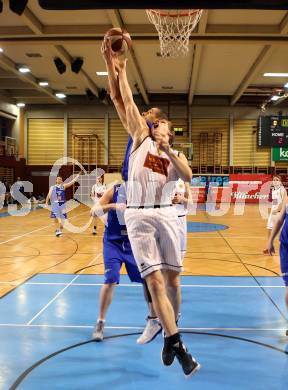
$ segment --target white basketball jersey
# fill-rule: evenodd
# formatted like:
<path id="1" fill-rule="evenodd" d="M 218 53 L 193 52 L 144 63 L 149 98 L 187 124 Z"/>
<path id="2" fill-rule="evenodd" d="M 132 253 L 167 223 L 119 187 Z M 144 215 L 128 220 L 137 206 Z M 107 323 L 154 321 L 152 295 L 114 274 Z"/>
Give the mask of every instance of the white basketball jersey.
<path id="1" fill-rule="evenodd" d="M 106 190 L 106 186 L 105 184 L 97 183 L 93 185 L 92 190 L 92 197 L 100 199 Z"/>
<path id="2" fill-rule="evenodd" d="M 179 178 L 176 183 L 176 187 L 175 190 L 174 195 L 178 194 L 184 196 L 186 191 L 185 184 L 183 180 Z M 186 208 L 184 203 L 178 203 L 180 204 L 175 204 L 175 207 L 177 211 L 177 215 L 180 216 L 186 215 L 187 213 L 187 208 Z"/>
<path id="3" fill-rule="evenodd" d="M 278 207 L 282 202 L 284 196 L 284 192 L 285 190 L 283 186 L 282 185 L 277 188 L 274 188 L 272 191 L 272 209 L 270 210 L 274 211 L 277 210 Z"/>
<path id="4" fill-rule="evenodd" d="M 130 154 L 129 163 L 129 168 L 127 192 L 127 206 L 142 206 L 163 205 L 167 205 L 171 204 L 171 200 L 175 190 L 175 183 L 179 177 L 172 163 L 166 154 L 164 153 L 159 154 L 156 142 L 150 137 L 146 137 L 138 147 L 137 149 Z"/>

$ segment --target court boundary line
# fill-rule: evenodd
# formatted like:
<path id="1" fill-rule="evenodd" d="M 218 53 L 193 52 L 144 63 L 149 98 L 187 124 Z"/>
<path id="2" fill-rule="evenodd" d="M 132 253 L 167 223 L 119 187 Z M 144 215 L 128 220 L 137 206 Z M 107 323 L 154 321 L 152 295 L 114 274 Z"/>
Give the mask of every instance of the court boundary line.
<path id="1" fill-rule="evenodd" d="M 244 331 L 251 332 L 255 331 L 259 332 L 266 331 L 270 331 L 268 332 L 275 331 L 286 332 L 287 328 L 251 328 L 245 327 L 241 328 L 217 327 L 179 327 L 179 332 L 186 331 L 195 331 L 199 330 L 204 331 Z M 45 324 L 26 324 L 0 323 L 0 328 L 10 327 L 11 328 L 36 328 L 67 329 L 93 329 L 96 325 L 67 325 Z M 124 330 L 143 330 L 145 326 L 105 326 L 105 329 Z"/>
<path id="2" fill-rule="evenodd" d="M 12 238 L 5 241 L 0 241 L 0 245 L 10 242 L 15 240 L 26 236 L 32 233 L 43 230 L 50 226 L 53 226 L 54 224 L 55 223 L 51 223 L 47 225 L 45 225 L 45 226 L 31 231 L 18 236 L 12 237 Z M 84 211 L 86 212 L 81 213 L 70 218 L 70 220 L 74 218 L 78 217 L 90 211 L 88 210 Z"/>
<path id="3" fill-rule="evenodd" d="M 222 237 L 222 238 L 226 244 L 233 252 L 238 258 L 242 264 L 243 266 L 255 281 L 258 286 L 260 286 L 261 290 L 266 297 L 272 304 L 276 309 L 284 320 L 287 322 L 287 317 L 282 311 L 278 305 L 274 300 L 268 293 L 265 288 L 266 287 L 262 287 L 256 276 L 253 275 L 246 263 L 242 259 L 238 253 L 236 253 L 232 246 L 228 241 L 221 233 L 222 232 L 218 231 L 219 236 Z"/>
<path id="4" fill-rule="evenodd" d="M 45 311 L 60 295 L 70 286 L 71 286 L 74 281 L 75 280 L 82 275 L 80 274 L 78 275 L 77 275 L 61 290 L 39 311 L 30 321 L 28 321 L 27 325 L 29 325 Z M 93 258 L 90 262 L 89 264 L 90 264 L 96 260 L 102 254 L 101 252 Z"/>
<path id="5" fill-rule="evenodd" d="M 287 287 L 283 285 L 226 285 L 209 285 L 185 284 L 180 285 L 182 289 L 182 287 L 195 288 L 281 288 L 285 289 Z M 64 282 L 24 282 L 24 285 L 53 285 L 66 286 L 70 285 L 75 286 L 103 286 L 105 283 L 72 283 L 72 281 L 66 283 Z M 138 288 L 142 287 L 142 284 L 134 284 L 131 282 L 130 284 L 126 283 L 118 284 L 117 287 L 127 287 Z M 0 284 L 6 285 L 7 284 L 11 285 L 11 282 L 0 282 Z M 78 276 L 83 276 L 81 275 L 75 275 Z M 97 255 L 99 256 L 101 254 L 101 253 Z M 93 274 L 90 275 L 93 276 Z"/>

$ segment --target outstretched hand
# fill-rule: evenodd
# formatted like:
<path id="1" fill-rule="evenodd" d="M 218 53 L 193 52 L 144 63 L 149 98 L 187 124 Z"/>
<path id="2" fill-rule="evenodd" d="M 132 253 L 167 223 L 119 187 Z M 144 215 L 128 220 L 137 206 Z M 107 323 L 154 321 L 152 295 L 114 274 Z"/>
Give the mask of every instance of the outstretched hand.
<path id="1" fill-rule="evenodd" d="M 267 248 L 262 252 L 265 254 L 272 256 L 275 254 L 275 249 L 273 244 L 269 243 L 268 242 Z"/>
<path id="2" fill-rule="evenodd" d="M 101 52 L 105 62 L 111 64 L 113 63 L 113 58 L 115 57 L 115 53 L 114 55 L 113 52 L 111 48 L 111 42 L 109 38 L 105 37 L 102 43 L 101 48 Z"/>

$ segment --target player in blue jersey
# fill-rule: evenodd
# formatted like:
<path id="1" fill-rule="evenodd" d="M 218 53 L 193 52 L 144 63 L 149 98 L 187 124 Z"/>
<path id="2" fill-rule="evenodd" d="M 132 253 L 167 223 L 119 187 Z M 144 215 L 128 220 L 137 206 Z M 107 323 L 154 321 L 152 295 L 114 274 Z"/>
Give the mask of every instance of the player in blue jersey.
<path id="1" fill-rule="evenodd" d="M 271 255 L 275 255 L 274 240 L 281 229 L 280 240 L 280 263 L 281 273 L 284 283 L 286 287 L 285 294 L 285 303 L 288 310 L 288 202 L 287 196 L 280 212 L 277 220 L 273 228 L 269 239 L 267 249 L 263 252 Z M 288 331 L 286 331 L 286 335 L 288 335 Z"/>
<path id="2" fill-rule="evenodd" d="M 51 203 L 51 213 L 50 217 L 54 219 L 56 227 L 55 235 L 58 237 L 62 235 L 63 225 L 64 227 L 64 222 L 67 218 L 66 207 L 66 199 L 65 190 L 73 185 L 79 178 L 80 174 L 78 174 L 73 180 L 67 183 L 63 183 L 63 180 L 61 176 L 57 176 L 56 180 L 56 184 L 50 187 L 48 194 L 46 198 L 46 207 L 48 207 L 49 199 Z"/>
<path id="3" fill-rule="evenodd" d="M 131 282 L 142 283 L 143 282 L 134 258 L 127 232 L 124 219 L 124 211 L 126 207 L 126 193 L 124 184 L 114 186 L 106 191 L 100 199 L 97 205 L 92 208 L 92 215 L 104 213 L 108 213 L 107 223 L 105 228 L 103 241 L 104 273 L 104 284 L 101 289 L 100 293 L 99 312 L 98 318 L 92 336 L 95 341 L 102 341 L 104 336 L 104 330 L 106 315 L 109 307 L 112 301 L 115 286 L 119 284 L 120 278 L 120 270 L 123 262 Z M 146 298 L 149 308 L 151 318 L 155 314 L 148 299 Z M 154 338 L 162 329 L 158 321 L 158 326 L 154 330 Z M 144 288 L 144 295 L 146 293 Z"/>

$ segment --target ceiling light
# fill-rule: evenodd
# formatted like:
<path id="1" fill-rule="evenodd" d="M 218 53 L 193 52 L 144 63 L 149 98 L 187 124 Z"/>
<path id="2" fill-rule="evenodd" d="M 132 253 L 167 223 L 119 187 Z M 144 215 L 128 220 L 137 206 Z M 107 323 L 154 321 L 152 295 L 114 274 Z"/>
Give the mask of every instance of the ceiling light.
<path id="1" fill-rule="evenodd" d="M 23 74 L 28 73 L 31 71 L 26 65 L 21 65 L 18 67 L 18 71 L 21 73 L 25 73 Z"/>
<path id="2" fill-rule="evenodd" d="M 25 107 L 25 103 L 21 102 L 19 102 L 18 104 L 17 102 L 17 107 L 22 108 L 20 107 Z"/>
<path id="3" fill-rule="evenodd" d="M 108 72 L 106 71 L 96 71 L 96 74 L 99 76 L 107 76 L 108 74 Z"/>
<path id="4" fill-rule="evenodd" d="M 271 101 L 276 101 L 280 99 L 281 97 L 282 96 L 275 95 L 271 97 Z"/>
<path id="5" fill-rule="evenodd" d="M 40 86 L 45 87 L 49 85 L 49 82 L 47 81 L 39 81 L 38 84 Z"/>
<path id="6" fill-rule="evenodd" d="M 288 77 L 288 73 L 264 73 L 264 76 L 267 77 Z"/>
<path id="7" fill-rule="evenodd" d="M 55 93 L 55 96 L 60 99 L 62 99 L 66 98 L 66 95 L 63 93 L 57 92 L 59 93 Z"/>
<path id="8" fill-rule="evenodd" d="M 2 53 L 4 51 L 3 48 L 0 47 L 0 53 Z"/>

